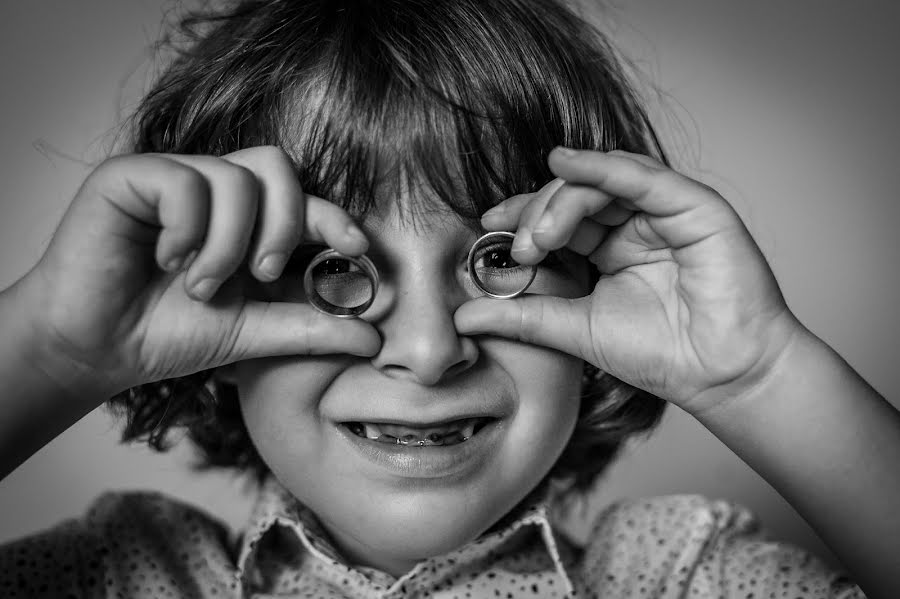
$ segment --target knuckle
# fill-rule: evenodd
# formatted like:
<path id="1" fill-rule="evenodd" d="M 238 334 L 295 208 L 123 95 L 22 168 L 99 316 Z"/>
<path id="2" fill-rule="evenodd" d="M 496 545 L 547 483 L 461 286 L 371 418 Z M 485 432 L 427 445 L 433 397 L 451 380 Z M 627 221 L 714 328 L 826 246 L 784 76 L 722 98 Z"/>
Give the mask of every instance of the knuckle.
<path id="1" fill-rule="evenodd" d="M 86 184 L 94 188 L 100 188 L 109 182 L 114 181 L 121 178 L 131 170 L 138 167 L 140 163 L 140 157 L 133 155 L 119 155 L 111 157 L 105 159 L 91 172 L 86 181 Z"/>
<path id="2" fill-rule="evenodd" d="M 135 161 L 136 155 L 126 154 L 106 158 L 92 171 L 96 174 L 104 174 L 110 170 L 114 171 L 124 167 Z"/>
<path id="3" fill-rule="evenodd" d="M 293 162 L 289 155 L 280 147 L 273 145 L 263 145 L 253 149 L 254 154 L 258 155 L 258 158 L 266 162 L 279 163 L 293 165 Z"/>
<path id="4" fill-rule="evenodd" d="M 208 189 L 207 181 L 199 172 L 194 169 L 172 161 L 172 165 L 167 177 L 171 185 L 187 198 L 197 198 L 200 194 L 204 194 Z"/>
<path id="5" fill-rule="evenodd" d="M 662 170 L 658 170 L 650 174 L 657 186 L 669 189 L 675 188 L 683 185 L 685 178 L 677 172 L 670 169 L 666 169 Z"/>
<path id="6" fill-rule="evenodd" d="M 256 177 L 252 170 L 242 165 L 228 162 L 226 167 L 219 176 L 221 183 L 231 189 L 235 190 L 238 197 L 249 199 L 251 194 L 255 196 L 258 186 Z"/>
<path id="7" fill-rule="evenodd" d="M 649 184 L 647 196 L 662 199 L 681 193 L 683 189 L 683 177 L 674 171 L 668 170 L 655 171 L 643 166 L 645 171 L 644 175 L 648 178 Z"/>
<path id="8" fill-rule="evenodd" d="M 521 302 L 519 305 L 518 317 L 519 316 L 518 328 L 520 340 L 527 343 L 533 343 L 536 339 L 536 334 L 540 329 L 544 318 L 543 311 L 543 305 L 539 302 Z"/>

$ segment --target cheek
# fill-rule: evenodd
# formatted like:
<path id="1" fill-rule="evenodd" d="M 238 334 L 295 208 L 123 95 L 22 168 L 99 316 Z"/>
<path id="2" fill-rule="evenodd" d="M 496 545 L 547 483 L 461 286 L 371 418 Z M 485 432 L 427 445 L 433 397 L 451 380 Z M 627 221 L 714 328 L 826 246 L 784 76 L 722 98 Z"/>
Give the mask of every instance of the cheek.
<path id="1" fill-rule="evenodd" d="M 569 355 L 546 348 L 491 338 L 483 343 L 483 350 L 490 353 L 510 377 L 515 386 L 518 399 L 517 411 L 509 426 L 504 461 L 525 477 L 524 471 L 531 469 L 537 482 L 550 470 L 570 439 L 577 419 L 580 406 L 582 361 Z"/>
<path id="2" fill-rule="evenodd" d="M 332 382 L 347 366 L 346 361 L 334 356 L 320 358 L 268 358 L 240 363 L 235 372 L 241 411 L 249 434 L 262 458 L 273 471 L 280 471 L 283 462 L 295 457 L 313 457 L 321 445 L 323 431 L 319 409 L 320 400 Z"/>

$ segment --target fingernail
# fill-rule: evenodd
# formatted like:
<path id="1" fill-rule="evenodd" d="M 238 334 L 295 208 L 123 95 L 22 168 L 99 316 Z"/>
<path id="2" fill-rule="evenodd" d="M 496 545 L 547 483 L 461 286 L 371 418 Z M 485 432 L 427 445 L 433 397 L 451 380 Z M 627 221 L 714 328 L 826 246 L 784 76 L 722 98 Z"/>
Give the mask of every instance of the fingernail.
<path id="1" fill-rule="evenodd" d="M 504 215 L 498 211 L 494 213 L 487 213 L 483 214 L 481 218 L 481 222 L 484 226 L 489 227 L 495 226 L 500 223 L 504 223 Z M 492 223 L 494 224 L 487 224 Z"/>
<path id="2" fill-rule="evenodd" d="M 505 206 L 501 205 L 497 205 L 487 210 L 482 214 L 482 218 L 488 217 L 488 218 L 500 215 L 501 214 L 506 211 Z"/>
<path id="3" fill-rule="evenodd" d="M 545 212 L 543 216 L 539 220 L 537 224 L 533 230 L 533 233 L 541 234 L 549 232 L 553 227 L 555 223 L 555 220 L 551 212 Z"/>
<path id="4" fill-rule="evenodd" d="M 174 272 L 180 269 L 184 262 L 184 257 L 177 257 L 169 260 L 163 267 L 165 271 L 170 272 Z"/>
<path id="5" fill-rule="evenodd" d="M 511 250 L 512 253 L 518 253 L 527 251 L 533 248 L 530 233 L 527 229 L 519 228 L 515 236 Z"/>
<path id="6" fill-rule="evenodd" d="M 347 227 L 346 232 L 347 236 L 359 241 L 368 242 L 364 234 L 355 224 L 352 223 Z"/>
<path id="7" fill-rule="evenodd" d="M 563 146 L 557 146 L 555 149 L 556 152 L 565 157 L 573 157 L 578 153 L 574 150 Z"/>
<path id="8" fill-rule="evenodd" d="M 216 289 L 217 281 L 211 278 L 207 278 L 201 280 L 192 287 L 192 293 L 195 299 L 202 301 L 207 301 L 212 297 Z"/>
<path id="9" fill-rule="evenodd" d="M 268 278 L 273 279 L 277 278 L 281 273 L 288 258 L 286 254 L 284 253 L 275 252 L 267 255 L 261 260 L 258 267 L 260 272 Z"/>

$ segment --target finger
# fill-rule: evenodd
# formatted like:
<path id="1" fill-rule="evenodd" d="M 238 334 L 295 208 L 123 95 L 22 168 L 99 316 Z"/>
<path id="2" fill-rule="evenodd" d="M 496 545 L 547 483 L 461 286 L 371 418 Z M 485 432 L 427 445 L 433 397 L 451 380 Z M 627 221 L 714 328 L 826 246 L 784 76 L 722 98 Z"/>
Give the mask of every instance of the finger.
<path id="1" fill-rule="evenodd" d="M 113 218 L 106 230 L 116 231 L 118 236 L 155 242 L 155 260 L 163 270 L 175 271 L 180 268 L 191 248 L 198 246 L 205 235 L 208 209 L 209 189 L 205 177 L 194 169 L 157 154 L 119 155 L 104 161 L 85 181 L 69 209 L 78 212 L 86 212 L 86 221 L 98 223 Z M 100 202 L 87 202 L 84 198 L 102 199 Z M 110 204 L 118 208 L 112 212 L 108 210 Z M 65 231 L 65 220 L 60 231 Z M 106 228 L 99 225 L 97 231 Z"/>
<path id="2" fill-rule="evenodd" d="M 515 229 L 515 235 L 510 253 L 515 262 L 526 265 L 536 264 L 545 258 L 549 250 L 536 246 L 533 237 L 533 229 L 550 198 L 546 195 L 536 195 L 520 214 L 519 222 Z"/>
<path id="3" fill-rule="evenodd" d="M 170 160 L 160 157 L 159 160 L 167 163 L 167 172 L 164 177 L 175 189 L 159 194 L 158 217 L 161 231 L 157 239 L 156 254 L 156 261 L 165 271 L 174 272 L 188 265 L 191 259 L 191 253 L 202 244 L 206 234 L 210 210 L 210 188 L 205 177 L 194 169 Z"/>
<path id="4" fill-rule="evenodd" d="M 611 230 L 606 239 L 602 241 L 590 255 L 589 260 L 597 266 L 602 274 L 614 274 L 628 267 L 666 260 L 673 260 L 672 250 L 667 242 L 654 231 L 646 214 L 642 213 L 635 213 L 633 217 L 621 226 Z"/>
<path id="5" fill-rule="evenodd" d="M 536 198 L 540 197 L 545 199 L 550 197 L 555 191 L 565 183 L 562 179 L 557 178 L 549 182 L 536 192 L 516 195 L 509 198 L 482 214 L 482 225 L 487 231 L 508 230 L 517 230 L 522 212 L 526 206 Z"/>
<path id="6" fill-rule="evenodd" d="M 610 227 L 597 223 L 589 219 L 580 222 L 566 245 L 566 247 L 579 254 L 585 256 L 589 256 L 594 252 L 607 236 L 610 229 Z"/>
<path id="7" fill-rule="evenodd" d="M 279 148 L 267 146 L 243 150 L 224 156 L 225 160 L 245 167 L 255 174 L 259 188 L 259 201 L 258 216 L 249 261 L 251 273 L 260 281 L 272 281 L 280 276 L 286 263 L 302 238 L 305 210 L 305 198 L 290 158 Z"/>
<path id="8" fill-rule="evenodd" d="M 617 226 L 627 221 L 635 212 L 626 208 L 616 201 L 613 201 L 608 204 L 599 212 L 589 217 L 594 221 L 601 224 L 609 226 Z"/>
<path id="9" fill-rule="evenodd" d="M 590 336 L 590 328 L 587 315 L 590 311 L 582 304 L 591 298 L 568 299 L 543 295 L 529 295 L 510 300 L 498 300 L 486 298 L 478 298 L 462 304 L 454 314 L 454 324 L 461 335 L 495 335 L 527 343 L 546 346 L 595 363 Z"/>
<path id="10" fill-rule="evenodd" d="M 323 314 L 307 304 L 249 301 L 243 309 L 243 324 L 237 335 L 232 352 L 224 359 L 223 364 L 241 360 L 281 355 L 319 355 L 339 353 L 373 357 L 381 348 L 381 339 L 376 329 L 369 323 L 361 319 L 342 319 Z"/>
<path id="11" fill-rule="evenodd" d="M 656 158 L 645 154 L 630 152 L 620 149 L 614 149 L 606 153 L 613 155 L 616 155 L 626 157 L 641 163 L 649 168 L 663 170 L 671 168 Z"/>
<path id="12" fill-rule="evenodd" d="M 199 301 L 209 300 L 227 278 L 233 274 L 244 260 L 256 222 L 259 191 L 259 185 L 255 175 L 248 169 L 219 158 L 204 156 L 172 156 L 173 159 L 193 167 L 205 175 L 210 188 L 210 210 L 205 240 L 189 268 L 185 280 L 186 291 L 193 298 Z"/>
<path id="13" fill-rule="evenodd" d="M 548 200 L 533 229 L 534 242 L 540 249 L 553 250 L 558 249 L 567 244 L 578 225 L 584 219 L 599 212 L 613 200 L 613 196 L 594 187 L 567 183 L 559 188 Z"/>
<path id="14" fill-rule="evenodd" d="M 505 200 L 484 213 L 481 218 L 481 224 L 488 231 L 494 231 L 515 229 L 521 213 L 535 195 L 534 193 L 529 193 L 513 196 Z"/>
<path id="15" fill-rule="evenodd" d="M 570 182 L 592 185 L 615 196 L 625 208 L 645 212 L 655 218 L 653 225 L 657 233 L 673 247 L 682 247 L 734 225 L 739 219 L 731 207 L 718 193 L 706 186 L 667 168 L 649 158 L 621 152 L 577 151 L 557 148 L 549 156 L 549 166 L 554 173 Z"/>
<path id="16" fill-rule="evenodd" d="M 310 195 L 305 195 L 306 211 L 304 233 L 304 241 L 312 241 L 324 244 L 346 255 L 355 256 L 362 255 L 368 248 L 368 241 L 364 234 L 348 213 L 340 207 L 321 198 Z"/>

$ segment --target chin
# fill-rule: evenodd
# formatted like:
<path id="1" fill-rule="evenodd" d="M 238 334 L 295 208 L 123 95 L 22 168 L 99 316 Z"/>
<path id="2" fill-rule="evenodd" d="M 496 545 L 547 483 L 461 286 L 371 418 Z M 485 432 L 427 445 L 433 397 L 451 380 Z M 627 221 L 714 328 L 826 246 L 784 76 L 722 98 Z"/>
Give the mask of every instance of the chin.
<path id="1" fill-rule="evenodd" d="M 408 569 L 418 561 L 450 553 L 475 540 L 507 513 L 529 492 L 527 487 L 515 494 L 509 493 L 502 494 L 502 498 L 485 495 L 480 487 L 465 489 L 412 489 L 408 488 L 368 493 L 364 501 L 349 502 L 339 506 L 334 503 L 314 509 L 334 539 L 351 560 L 362 562 L 370 561 L 374 554 L 384 559 L 385 563 L 373 565 L 387 569 L 389 563 L 406 564 L 399 570 Z"/>

